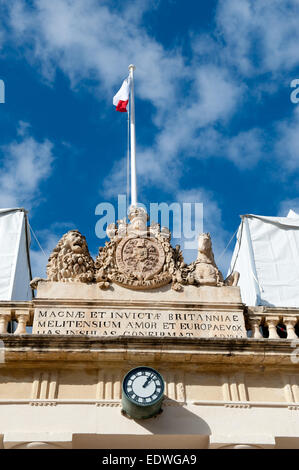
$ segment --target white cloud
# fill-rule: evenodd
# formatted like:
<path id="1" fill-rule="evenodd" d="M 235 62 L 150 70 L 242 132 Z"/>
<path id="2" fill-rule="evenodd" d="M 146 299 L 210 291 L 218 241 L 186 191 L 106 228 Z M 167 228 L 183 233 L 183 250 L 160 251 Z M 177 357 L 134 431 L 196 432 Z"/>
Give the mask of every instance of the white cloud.
<path id="1" fill-rule="evenodd" d="M 109 101 L 120 84 L 129 63 L 135 62 L 137 66 L 136 75 L 136 92 L 139 98 L 151 101 L 155 111 L 153 118 L 159 132 L 155 142 L 150 148 L 138 149 L 142 164 L 138 167 L 147 184 L 164 182 L 176 184 L 183 167 L 176 162 L 178 155 L 184 151 L 191 154 L 196 152 L 197 139 L 195 134 L 200 129 L 227 119 L 233 114 L 244 91 L 244 86 L 236 81 L 226 67 L 209 64 L 187 63 L 180 50 L 167 50 L 147 34 L 142 24 L 142 13 L 148 8 L 152 8 L 152 2 L 133 2 L 131 7 L 123 14 L 93 0 L 34 0 L 34 9 L 21 0 L 12 0 L 9 8 L 11 29 L 15 38 L 25 50 L 28 58 L 32 63 L 39 64 L 44 75 L 48 80 L 53 80 L 58 67 L 68 76 L 74 89 L 79 88 L 86 79 L 91 78 L 97 81 L 99 85 L 98 93 Z M 114 166 L 109 181 L 119 182 L 122 163 Z M 187 80 L 191 84 L 189 94 L 183 93 Z M 165 178 L 165 169 L 168 174 L 172 178 Z M 170 113 L 169 103 L 174 103 Z M 108 189 L 105 183 L 104 192 Z"/>
<path id="2" fill-rule="evenodd" d="M 139 25 L 140 17 L 149 2 L 134 2 L 134 8 L 125 9 L 124 13 L 119 11 L 115 12 L 105 4 L 94 0 L 33 0 L 35 8 L 29 7 L 23 0 L 11 0 L 10 5 L 10 23 L 16 39 L 25 46 L 29 60 L 40 64 L 42 72 L 48 80 L 53 80 L 55 76 L 55 71 L 58 66 L 70 79 L 73 87 L 79 86 L 79 82 L 87 78 L 92 78 L 99 81 L 101 92 L 106 91 L 107 101 L 111 98 L 113 90 L 120 85 L 120 81 L 126 73 L 128 65 L 132 62 L 138 64 L 138 80 L 137 91 L 143 99 L 148 99 L 154 103 L 166 103 L 174 98 L 175 81 L 185 73 L 181 56 L 174 51 L 167 53 L 159 43 L 149 37 Z"/>
<path id="3" fill-rule="evenodd" d="M 228 137 L 210 125 L 202 130 L 196 140 L 197 152 L 196 158 L 218 157 L 225 158 L 233 162 L 238 168 L 242 169 L 252 168 L 262 158 L 266 158 L 266 153 L 264 148 L 265 144 L 265 136 L 261 130 L 257 128 L 253 128 L 247 131 L 239 132 L 238 134 Z"/>
<path id="4" fill-rule="evenodd" d="M 51 172 L 51 165 L 54 158 L 52 151 L 53 144 L 48 139 L 41 142 L 36 141 L 32 136 L 25 134 L 24 122 L 19 129 L 20 137 L 16 140 L 7 145 L 0 147 L 3 155 L 0 177 L 0 207 L 20 207 L 24 206 L 27 208 L 38 203 L 39 186 L 41 182 L 49 176 Z"/>
<path id="5" fill-rule="evenodd" d="M 289 210 L 293 210 L 296 214 L 299 214 L 299 197 L 291 199 L 287 199 L 281 202 L 279 206 L 278 215 L 278 216 L 282 217 L 286 217 L 288 214 Z"/>
<path id="6" fill-rule="evenodd" d="M 227 157 L 232 161 L 240 168 L 244 169 L 252 167 L 262 158 L 265 154 L 263 150 L 264 142 L 264 137 L 262 131 L 259 129 L 251 129 L 248 131 L 240 132 L 239 134 L 230 138 L 225 138 L 226 147 L 225 152 L 227 153 Z"/>
<path id="7" fill-rule="evenodd" d="M 294 198 L 292 199 L 287 199 L 283 201 L 280 203 L 277 216 L 280 217 L 287 217 L 288 214 L 290 210 L 292 210 L 296 213 L 299 214 L 299 198 Z"/>
<path id="8" fill-rule="evenodd" d="M 205 65 L 196 67 L 194 79 L 196 90 L 195 100 L 191 98 L 192 106 L 187 115 L 190 120 L 193 118 L 198 120 L 198 126 L 202 127 L 214 122 L 221 120 L 225 120 L 229 118 L 235 110 L 242 97 L 244 89 L 243 85 L 235 81 L 234 77 L 223 67 L 211 65 Z M 197 102 L 196 98 L 196 94 L 199 98 Z"/>
<path id="9" fill-rule="evenodd" d="M 299 8 L 299 0 L 289 0 L 284 2 L 280 0 L 260 0 L 256 1 L 246 0 L 219 0 L 216 18 L 220 38 L 225 42 L 225 46 L 221 52 L 225 61 L 233 64 L 244 75 L 257 75 L 269 72 L 281 73 L 299 64 L 299 52 L 298 48 L 299 36 L 298 22 Z"/>
<path id="10" fill-rule="evenodd" d="M 249 168 L 266 156 L 265 147 L 266 138 L 261 130 L 255 127 L 243 130 L 228 138 L 226 130 L 229 120 L 243 104 L 248 93 L 254 94 L 271 93 L 277 88 L 273 85 L 279 72 L 292 69 L 299 61 L 298 43 L 299 31 L 297 25 L 299 1 L 293 0 L 284 3 L 278 0 L 252 2 L 248 0 L 219 0 L 215 17 L 216 23 L 215 34 L 194 34 L 190 36 L 194 55 L 188 62 L 180 49 L 168 50 L 146 32 L 143 22 L 143 15 L 148 9 L 156 7 L 156 3 L 140 0 L 131 2 L 114 10 L 111 2 L 100 2 L 93 0 L 32 0 L 32 6 L 24 0 L 11 0 L 7 5 L 10 36 L 22 49 L 31 63 L 39 66 L 44 77 L 52 82 L 59 67 L 69 79 L 74 90 L 79 89 L 90 79 L 98 86 L 91 91 L 109 102 L 126 74 L 128 63 L 137 63 L 136 78 L 136 93 L 140 100 L 148 100 L 153 106 L 153 121 L 157 129 L 155 140 L 149 147 L 137 149 L 138 169 L 144 186 L 155 184 L 173 192 L 177 189 L 186 161 L 189 157 L 206 158 L 210 156 L 225 158 L 231 161 L 242 170 Z M 102 188 L 102 193 L 108 196 L 123 191 L 125 184 L 125 164 L 122 160 L 114 164 Z M 280 136 L 286 135 L 286 148 L 290 156 L 289 167 L 296 161 L 296 129 L 288 133 L 282 129 L 288 124 L 281 123 Z M 268 81 L 248 89 L 243 79 L 267 73 Z M 273 145 L 280 155 L 282 144 Z"/>
<path id="11" fill-rule="evenodd" d="M 98 94 L 109 101 L 120 84 L 130 62 L 136 62 L 136 92 L 139 98 L 150 101 L 154 107 L 153 119 L 158 131 L 152 146 L 145 148 L 138 147 L 138 169 L 143 185 L 162 185 L 171 192 L 175 189 L 184 170 L 184 159 L 193 156 L 200 158 L 219 156 L 230 160 L 241 169 L 249 168 L 265 157 L 263 133 L 257 128 L 248 129 L 228 138 L 219 125 L 224 129 L 244 99 L 247 88 L 235 71 L 247 74 L 276 69 L 277 63 L 293 65 L 297 57 L 295 52 L 288 57 L 280 42 L 289 46 L 290 36 L 287 31 L 285 18 L 291 18 L 289 12 L 279 25 L 281 36 L 268 31 L 270 23 L 276 26 L 280 13 L 279 3 L 275 1 L 270 6 L 263 0 L 254 6 L 248 1 L 219 1 L 216 16 L 216 22 L 221 42 L 208 35 L 192 35 L 194 58 L 188 65 L 180 50 L 165 50 L 161 44 L 147 34 L 142 23 L 142 16 L 146 9 L 154 7 L 151 2 L 133 2 L 122 11 L 114 11 L 109 3 L 100 3 L 94 0 L 34 0 L 32 9 L 24 0 L 12 0 L 9 7 L 11 29 L 15 38 L 25 49 L 28 58 L 32 63 L 39 64 L 44 75 L 48 80 L 54 80 L 56 68 L 60 68 L 69 78 L 74 89 L 79 89 L 86 79 L 93 78 L 98 84 Z M 124 192 L 126 176 L 125 164 L 122 160 L 114 164 L 102 187 L 102 193 L 109 197 L 113 191 Z M 252 63 L 252 51 L 256 40 L 260 46 L 259 68 Z M 188 93 L 183 95 L 182 86 L 188 81 L 190 85 Z M 276 46 L 275 53 L 276 60 L 271 62 L 269 55 L 273 58 L 273 41 Z M 294 19 L 290 24 L 290 32 L 294 29 Z M 170 110 L 169 103 L 175 104 Z"/>
<path id="12" fill-rule="evenodd" d="M 156 8 L 156 3 L 138 0 L 118 6 L 117 11 L 113 9 L 113 3 L 88 0 L 32 0 L 33 7 L 24 0 L 11 0 L 7 5 L 12 32 L 19 42 L 28 46 L 27 57 L 32 61 L 39 61 L 43 72 L 50 79 L 54 79 L 56 67 L 60 67 L 69 77 L 75 87 L 82 79 L 89 77 L 97 79 L 108 92 L 118 85 L 130 62 L 138 63 L 138 81 L 137 92 L 142 98 L 151 100 L 158 107 L 166 106 L 172 98 L 178 97 L 176 93 L 179 79 L 193 76 L 194 65 L 187 65 L 180 50 L 167 50 L 147 33 L 142 23 L 143 15 L 148 9 Z M 219 0 L 216 11 L 216 26 L 214 35 L 201 34 L 191 34 L 191 42 L 195 55 L 204 63 L 220 65 L 226 69 L 232 65 L 242 74 L 248 75 L 287 70 L 297 65 L 299 61 L 298 41 L 299 37 L 298 23 L 299 5 L 298 0 L 290 0 L 286 3 L 279 0 L 261 0 L 253 2 L 249 0 Z"/>
<path id="13" fill-rule="evenodd" d="M 185 103 L 170 112 L 163 126 L 157 136 L 152 149 L 138 149 L 138 171 L 145 184 L 159 185 L 163 182 L 165 188 L 170 190 L 177 187 L 178 180 L 182 172 L 185 158 L 193 156 L 204 159 L 206 155 L 200 155 L 200 139 L 198 135 L 199 130 L 221 123 L 225 123 L 235 109 L 243 92 L 243 87 L 235 83 L 225 70 L 214 66 L 203 66 L 197 68 L 194 78 L 192 95 L 186 98 Z M 184 153 L 184 158 L 180 157 Z"/>
<path id="14" fill-rule="evenodd" d="M 227 138 L 226 128 L 229 120 L 244 103 L 247 93 L 273 93 L 278 85 L 277 75 L 298 65 L 299 55 L 298 1 L 262 0 L 254 2 L 247 0 L 219 0 L 216 12 L 216 35 L 212 36 L 193 34 L 192 39 L 194 57 L 188 63 L 179 49 L 167 50 L 147 33 L 142 23 L 142 16 L 147 8 L 153 8 L 153 2 L 139 0 L 125 5 L 122 11 L 114 11 L 107 2 L 92 0 L 32 0 L 33 8 L 24 0 L 11 0 L 6 6 L 9 12 L 10 36 L 24 52 L 31 63 L 39 66 L 44 78 L 50 82 L 54 82 L 56 70 L 61 69 L 69 79 L 74 90 L 80 89 L 88 79 L 93 79 L 98 88 L 92 91 L 109 102 L 126 74 L 128 63 L 136 63 L 136 93 L 140 100 L 148 100 L 153 106 L 153 121 L 158 130 L 153 144 L 147 148 L 137 147 L 138 169 L 143 184 L 161 186 L 181 198 L 202 198 L 205 205 L 205 230 L 212 232 L 216 256 L 222 251 L 230 235 L 222 229 L 221 211 L 213 196 L 203 190 L 178 191 L 179 180 L 187 158 L 223 157 L 231 161 L 242 170 L 249 168 L 266 156 L 265 147 L 266 137 L 260 129 L 253 127 Z M 20 139 L 5 148 L 7 158 L 0 179 L 1 205 L 13 206 L 33 203 L 41 181 L 51 173 L 52 145 L 48 140 L 40 143 L 26 134 L 26 127 L 21 126 Z M 299 124 L 298 112 L 294 111 L 294 119 L 277 124 L 278 141 L 273 143 L 273 158 L 278 158 L 289 172 L 297 168 Z M 115 163 L 103 186 L 103 193 L 107 197 L 124 192 L 126 176 L 126 161 L 121 160 Z M 244 82 L 247 77 L 256 77 L 267 73 L 267 83 L 258 81 L 257 89 L 247 89 Z M 187 82 L 191 85 L 187 93 L 182 92 Z M 51 243 L 52 235 L 47 235 Z M 227 262 L 230 251 L 225 256 Z"/>
<path id="15" fill-rule="evenodd" d="M 22 136 L 22 137 L 27 135 L 30 131 L 30 127 L 31 127 L 29 123 L 24 121 L 20 120 L 18 124 L 17 133 L 18 136 Z"/>
<path id="16" fill-rule="evenodd" d="M 275 153 L 277 157 L 280 161 L 281 166 L 287 171 L 293 171 L 298 170 L 299 164 L 299 109 L 298 105 L 296 105 L 292 114 L 290 118 L 282 121 L 276 124 L 277 140 L 275 144 Z"/>
<path id="17" fill-rule="evenodd" d="M 110 198 L 116 197 L 118 194 L 122 194 L 126 191 L 127 181 L 127 158 L 122 158 L 124 159 L 119 160 L 114 163 L 111 172 L 103 180 L 101 191 L 107 200 Z"/>

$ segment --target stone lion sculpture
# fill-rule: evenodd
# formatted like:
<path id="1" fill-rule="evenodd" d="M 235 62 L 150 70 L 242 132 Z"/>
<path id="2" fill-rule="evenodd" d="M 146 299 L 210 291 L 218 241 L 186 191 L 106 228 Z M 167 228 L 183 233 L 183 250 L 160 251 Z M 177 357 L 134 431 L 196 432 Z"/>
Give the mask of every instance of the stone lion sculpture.
<path id="1" fill-rule="evenodd" d="M 49 258 L 47 266 L 47 281 L 66 282 L 79 282 L 88 283 L 94 281 L 94 262 L 90 255 L 85 237 L 77 230 L 72 230 L 64 234 L 53 251 Z M 35 278 L 30 284 L 32 288 L 36 288 L 38 281 L 43 280 L 39 278 Z"/>
<path id="2" fill-rule="evenodd" d="M 239 273 L 235 272 L 231 274 L 228 278 L 224 280 L 222 274 L 215 263 L 211 238 L 209 233 L 201 233 L 198 238 L 198 255 L 196 261 L 190 264 L 188 268 L 189 272 L 187 279 L 188 284 L 216 286 L 236 286 L 239 278 Z"/>

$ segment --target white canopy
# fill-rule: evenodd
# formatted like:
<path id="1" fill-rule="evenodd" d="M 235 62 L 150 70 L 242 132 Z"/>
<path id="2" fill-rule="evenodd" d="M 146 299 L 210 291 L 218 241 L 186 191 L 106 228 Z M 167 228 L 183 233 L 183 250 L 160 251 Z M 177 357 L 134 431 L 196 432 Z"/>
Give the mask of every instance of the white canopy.
<path id="1" fill-rule="evenodd" d="M 237 240 L 230 267 L 229 272 L 236 271 L 240 273 L 239 285 L 241 290 L 242 301 L 249 306 L 261 305 L 283 307 L 299 307 L 299 215 L 291 210 L 287 217 L 269 217 L 249 214 L 243 216 L 237 235 Z"/>
<path id="2" fill-rule="evenodd" d="M 32 300 L 32 291 L 29 284 L 32 279 L 29 252 L 30 239 L 29 226 L 27 216 L 27 212 L 22 208 L 15 209 L 0 209 L 0 300 Z"/>

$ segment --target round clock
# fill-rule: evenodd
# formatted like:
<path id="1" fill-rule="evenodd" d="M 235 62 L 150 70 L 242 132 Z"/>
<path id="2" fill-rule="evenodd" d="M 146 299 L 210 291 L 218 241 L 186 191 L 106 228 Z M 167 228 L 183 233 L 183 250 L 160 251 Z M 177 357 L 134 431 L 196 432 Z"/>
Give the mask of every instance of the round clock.
<path id="1" fill-rule="evenodd" d="M 122 402 L 124 412 L 132 418 L 141 419 L 152 417 L 160 411 L 164 393 L 164 382 L 162 376 L 157 371 L 152 368 L 144 366 L 140 366 L 129 371 L 124 378 L 122 387 L 123 391 Z"/>

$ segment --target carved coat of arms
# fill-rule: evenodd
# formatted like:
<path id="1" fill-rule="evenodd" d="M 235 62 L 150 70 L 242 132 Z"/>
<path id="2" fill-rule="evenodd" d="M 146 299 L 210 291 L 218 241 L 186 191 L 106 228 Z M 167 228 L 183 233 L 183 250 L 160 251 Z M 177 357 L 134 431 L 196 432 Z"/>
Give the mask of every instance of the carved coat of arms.
<path id="1" fill-rule="evenodd" d="M 102 288 L 108 287 L 112 281 L 129 288 L 136 289 L 149 289 L 168 284 L 172 281 L 175 286 L 175 276 L 177 269 L 178 251 L 171 246 L 170 241 L 170 231 L 164 227 L 161 230 L 159 224 L 154 224 L 147 227 L 148 216 L 143 208 L 136 208 L 130 213 L 129 218 L 131 223 L 127 224 L 123 221 L 118 221 L 118 228 L 114 223 L 107 227 L 107 233 L 111 241 L 106 243 L 105 247 L 101 247 L 97 258 L 95 264 L 97 271 L 96 280 Z"/>
<path id="2" fill-rule="evenodd" d="M 147 238 L 128 237 L 122 240 L 118 245 L 116 251 L 116 263 L 122 273 L 126 273 L 135 277 L 139 280 L 147 280 L 152 279 L 162 270 L 165 259 L 165 253 L 160 243 L 153 239 Z"/>
<path id="3" fill-rule="evenodd" d="M 72 230 L 63 236 L 51 254 L 47 268 L 47 281 L 97 283 L 100 288 L 108 288 L 112 282 L 131 289 L 152 289 L 172 283 L 172 289 L 181 290 L 184 285 L 234 286 L 238 284 L 239 273 L 233 272 L 225 281 L 215 263 L 210 235 L 205 233 L 198 236 L 198 255 L 196 260 L 189 265 L 185 264 L 179 244 L 174 249 L 170 242 L 170 231 L 165 227 L 160 228 L 160 224 L 154 223 L 147 226 L 148 218 L 146 211 L 140 207 L 132 207 L 129 216 L 130 224 L 123 220 L 118 221 L 118 225 L 110 224 L 107 228 L 107 235 L 111 241 L 105 243 L 105 247 L 100 247 L 95 263 L 89 253 L 85 238 L 76 230 Z M 41 278 L 35 278 L 31 283 L 32 288 L 36 287 Z"/>

